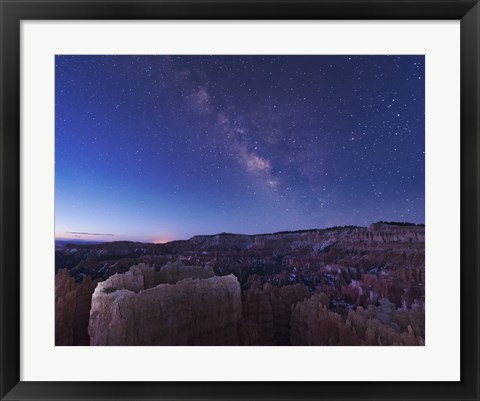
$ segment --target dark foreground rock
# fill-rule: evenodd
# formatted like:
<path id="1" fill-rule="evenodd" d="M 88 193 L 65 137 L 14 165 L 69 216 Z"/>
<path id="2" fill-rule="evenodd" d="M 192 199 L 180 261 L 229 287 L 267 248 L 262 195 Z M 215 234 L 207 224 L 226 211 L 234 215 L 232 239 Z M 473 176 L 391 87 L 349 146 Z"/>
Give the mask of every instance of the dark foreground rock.
<path id="1" fill-rule="evenodd" d="M 83 279 L 81 283 L 76 283 L 65 268 L 56 273 L 55 284 L 55 345 L 59 346 L 64 345 L 89 345 L 90 341 L 87 329 L 92 295 L 98 281 L 92 281 L 89 275 Z"/>
<path id="2" fill-rule="evenodd" d="M 397 310 L 392 303 L 385 299 L 376 307 L 371 306 L 366 310 L 361 307 L 350 311 L 346 319 L 328 308 L 328 298 L 321 294 L 317 294 L 305 301 L 297 303 L 292 309 L 290 337 L 291 345 L 312 346 L 390 345 L 406 345 L 411 346 L 424 345 L 424 312 L 419 305 L 409 311 Z"/>

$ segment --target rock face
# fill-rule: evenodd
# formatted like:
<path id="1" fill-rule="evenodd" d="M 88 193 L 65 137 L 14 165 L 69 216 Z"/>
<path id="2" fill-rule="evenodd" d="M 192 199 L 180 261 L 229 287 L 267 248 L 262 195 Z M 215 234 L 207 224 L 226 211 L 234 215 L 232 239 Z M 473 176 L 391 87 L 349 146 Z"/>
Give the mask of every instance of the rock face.
<path id="1" fill-rule="evenodd" d="M 56 274 L 55 281 L 55 345 L 89 345 L 89 338 L 87 330 L 91 300 L 92 294 L 98 281 L 92 281 L 90 276 L 86 276 L 81 283 L 75 283 L 74 277 L 71 277 L 66 269 L 62 269 Z"/>
<path id="2" fill-rule="evenodd" d="M 98 285 L 93 295 L 88 330 L 90 337 L 90 345 L 239 345 L 237 330 L 238 323 L 241 317 L 241 303 L 240 286 L 235 276 L 214 277 L 203 279 L 183 279 L 174 284 L 160 284 L 151 288 L 145 287 L 145 278 L 154 273 L 153 266 L 133 266 L 127 274 L 115 275 Z"/>
<path id="3" fill-rule="evenodd" d="M 290 338 L 291 344 L 304 346 L 308 345 L 325 346 L 331 345 L 335 346 L 364 345 L 424 345 L 424 325 L 423 312 L 419 306 L 409 311 L 397 310 L 393 304 L 384 298 L 378 307 L 370 307 L 366 310 L 359 306 L 356 311 L 351 310 L 346 320 L 339 314 L 329 310 L 325 294 L 316 294 L 304 302 L 297 303 L 292 309 Z"/>
<path id="4" fill-rule="evenodd" d="M 269 284 L 265 284 L 262 289 L 251 289 L 242 293 L 242 306 L 243 317 L 241 327 L 241 333 L 242 345 L 290 345 L 290 327 L 291 307 L 297 302 L 302 301 L 311 295 L 307 288 L 299 284 L 285 287 L 277 288 Z"/>
<path id="5" fill-rule="evenodd" d="M 203 279 L 210 278 L 214 276 L 214 272 L 212 266 L 186 266 L 179 262 L 170 262 L 165 265 L 161 267 L 158 275 L 158 279 L 160 283 L 174 284 L 186 278 L 194 278 Z"/>

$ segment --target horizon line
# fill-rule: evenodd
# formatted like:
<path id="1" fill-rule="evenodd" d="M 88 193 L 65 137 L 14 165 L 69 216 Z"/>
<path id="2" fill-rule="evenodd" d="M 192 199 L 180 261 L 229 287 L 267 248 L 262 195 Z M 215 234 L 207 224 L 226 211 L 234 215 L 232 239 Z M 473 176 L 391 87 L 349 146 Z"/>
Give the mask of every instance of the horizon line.
<path id="1" fill-rule="evenodd" d="M 282 230 L 273 232 L 248 234 L 229 232 L 219 232 L 212 234 L 197 234 L 187 238 L 180 238 L 162 242 L 158 242 L 134 240 L 130 240 L 126 239 L 122 240 L 100 241 L 77 238 L 73 238 L 55 237 L 55 241 L 66 241 L 107 243 L 114 242 L 136 242 L 150 244 L 164 244 L 176 241 L 187 241 L 197 237 L 210 237 L 220 235 L 231 235 L 254 236 L 270 235 L 286 233 L 290 233 L 312 231 L 320 231 L 338 228 L 367 228 L 373 224 L 381 224 L 407 226 L 425 226 L 425 223 L 420 223 L 385 221 L 377 221 L 365 226 L 353 225 L 340 225 L 321 228 L 310 228 L 291 230 Z M 66 232 L 69 233 L 95 235 L 116 236 L 113 234 L 97 234 L 73 232 Z"/>

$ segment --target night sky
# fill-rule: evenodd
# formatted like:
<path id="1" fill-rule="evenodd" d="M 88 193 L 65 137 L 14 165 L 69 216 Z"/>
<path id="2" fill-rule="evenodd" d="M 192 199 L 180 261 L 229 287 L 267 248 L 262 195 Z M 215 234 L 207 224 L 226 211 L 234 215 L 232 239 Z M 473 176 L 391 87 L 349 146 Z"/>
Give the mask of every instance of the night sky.
<path id="1" fill-rule="evenodd" d="M 56 130 L 55 135 L 56 237 L 104 241 L 127 240 L 162 242 L 204 234 L 227 232 L 251 234 L 346 225 L 367 225 L 380 220 L 425 223 L 424 56 L 56 56 Z"/>

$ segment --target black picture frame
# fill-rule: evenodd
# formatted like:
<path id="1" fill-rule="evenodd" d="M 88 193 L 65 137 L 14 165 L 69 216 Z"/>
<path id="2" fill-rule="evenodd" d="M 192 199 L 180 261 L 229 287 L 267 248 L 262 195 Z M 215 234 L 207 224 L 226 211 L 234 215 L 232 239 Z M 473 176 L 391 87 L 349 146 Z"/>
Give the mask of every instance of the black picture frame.
<path id="1" fill-rule="evenodd" d="M 351 400 L 479 400 L 479 247 L 479 177 L 480 91 L 479 81 L 480 67 L 480 6 L 477 0 L 237 0 L 230 1 L 223 0 L 101 0 L 97 1 L 59 0 L 0 0 L 1 35 L 1 90 L 0 125 L 1 172 L 0 269 L 1 301 L 0 342 L 0 396 L 2 400 L 134 400 Z M 214 19 L 232 20 L 237 19 L 362 20 L 461 20 L 461 320 L 461 380 L 457 382 L 30 382 L 20 381 L 20 123 L 20 20 L 44 20 Z"/>

